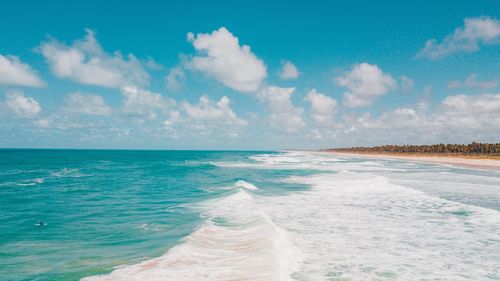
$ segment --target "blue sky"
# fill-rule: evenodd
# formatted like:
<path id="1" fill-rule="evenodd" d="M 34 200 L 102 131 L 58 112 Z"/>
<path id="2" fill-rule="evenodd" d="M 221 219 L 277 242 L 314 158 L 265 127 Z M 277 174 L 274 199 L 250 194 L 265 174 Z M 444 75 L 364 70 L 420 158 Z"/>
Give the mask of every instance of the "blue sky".
<path id="1" fill-rule="evenodd" d="M 64 1 L 12 1 L 2 5 L 0 32 L 0 147 L 116 148 L 177 149 L 245 149 L 316 148 L 361 145 L 486 141 L 500 141 L 500 117 L 499 69 L 500 63 L 500 5 L 498 1 L 345 1 L 253 1 L 244 3 L 231 1 L 171 1 L 167 3 L 122 1 L 77 1 L 69 7 Z"/>

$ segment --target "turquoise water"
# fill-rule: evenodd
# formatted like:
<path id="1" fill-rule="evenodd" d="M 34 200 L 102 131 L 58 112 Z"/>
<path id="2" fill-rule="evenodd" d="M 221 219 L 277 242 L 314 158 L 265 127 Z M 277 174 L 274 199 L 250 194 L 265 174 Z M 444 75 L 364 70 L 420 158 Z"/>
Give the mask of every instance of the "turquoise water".
<path id="1" fill-rule="evenodd" d="M 460 280 L 500 280 L 500 177 L 498 172 L 464 169 L 454 167 L 396 161 L 338 157 L 319 153 L 301 152 L 57 150 L 0 150 L 0 280 L 76 280 L 91 276 L 88 280 L 183 280 L 394 280 L 437 279 Z M 40 220 L 47 225 L 36 226 Z"/>
<path id="2" fill-rule="evenodd" d="M 251 178 L 257 181 L 265 181 L 267 174 L 245 169 L 237 170 L 220 168 L 209 163 L 219 161 L 238 161 L 256 153 L 250 152 L 159 151 L 50 150 L 0 150 L 0 260 L 0 275 L 14 280 L 75 280 L 88 275 L 109 272 L 113 267 L 138 261 L 161 254 L 198 226 L 202 221 L 199 212 L 185 205 L 224 195 L 228 190 L 220 189 L 231 185 L 240 178 Z M 40 220 L 47 224 L 46 228 L 34 226 Z"/>

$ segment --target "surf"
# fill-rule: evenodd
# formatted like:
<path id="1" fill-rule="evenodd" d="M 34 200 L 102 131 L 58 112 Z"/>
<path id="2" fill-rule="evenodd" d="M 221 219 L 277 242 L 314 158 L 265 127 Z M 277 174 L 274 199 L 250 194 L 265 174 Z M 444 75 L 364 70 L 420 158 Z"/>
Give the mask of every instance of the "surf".
<path id="1" fill-rule="evenodd" d="M 296 267 L 299 252 L 291 245 L 287 232 L 276 225 L 272 220 L 260 207 L 252 195 L 246 190 L 258 190 L 256 186 L 240 179 L 235 184 L 236 189 L 231 190 L 226 196 L 208 201 L 193 207 L 202 209 L 202 215 L 205 219 L 202 225 L 187 237 L 178 245 L 170 249 L 162 256 L 136 264 L 117 269 L 109 274 L 84 278 L 83 281 L 140 280 L 217 280 L 266 281 L 270 280 L 283 281 L 291 280 L 290 275 Z"/>

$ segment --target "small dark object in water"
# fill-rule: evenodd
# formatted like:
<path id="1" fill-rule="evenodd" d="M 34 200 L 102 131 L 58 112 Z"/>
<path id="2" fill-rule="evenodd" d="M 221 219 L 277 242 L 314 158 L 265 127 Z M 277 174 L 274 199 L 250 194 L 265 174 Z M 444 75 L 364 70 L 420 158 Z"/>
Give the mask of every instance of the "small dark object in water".
<path id="1" fill-rule="evenodd" d="M 45 226 L 48 224 L 46 223 L 45 223 L 40 220 L 39 219 L 38 223 L 34 224 L 37 226 Z"/>

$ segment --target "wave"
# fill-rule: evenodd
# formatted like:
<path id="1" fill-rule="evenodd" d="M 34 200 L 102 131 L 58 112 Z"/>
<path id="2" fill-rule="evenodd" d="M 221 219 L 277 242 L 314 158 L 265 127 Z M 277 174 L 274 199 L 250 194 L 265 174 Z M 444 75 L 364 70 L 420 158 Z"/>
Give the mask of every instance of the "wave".
<path id="1" fill-rule="evenodd" d="M 290 177 L 287 182 L 311 185 L 309 191 L 271 198 L 263 197 L 267 201 L 262 204 L 265 211 L 273 215 L 273 220 L 279 225 L 293 230 L 292 243 L 298 246 L 303 253 L 307 253 L 299 263 L 302 280 L 349 280 L 383 280 L 387 279 L 410 280 L 430 279 L 459 280 L 484 280 L 491 276 L 499 276 L 500 270 L 497 263 L 500 258 L 499 250 L 500 212 L 490 209 L 446 200 L 401 185 L 391 184 L 389 178 L 378 175 L 344 171 L 333 174 L 321 174 Z"/>
<path id="2" fill-rule="evenodd" d="M 420 184 L 435 189 L 451 190 L 448 185 L 454 186 L 466 181 L 469 190 L 498 186 L 498 178 L 476 175 L 460 175 L 426 165 L 407 165 L 403 162 L 370 160 L 338 161 L 327 156 L 300 152 L 284 152 L 280 154 L 263 154 L 250 157 L 248 161 L 211 163 L 216 166 L 235 168 L 317 170 L 321 173 L 299 173 L 284 180 L 272 179 L 285 183 L 308 185 L 310 189 L 273 196 L 259 196 L 251 192 L 259 188 L 247 181 L 239 180 L 223 190 L 223 197 L 196 205 L 205 220 L 200 227 L 160 257 L 120 268 L 107 275 L 88 277 L 84 281 L 105 280 L 245 280 L 395 280 L 482 280 L 500 277 L 500 247 L 500 212 L 493 209 L 447 200 L 429 193 L 423 188 L 414 189 L 407 182 L 421 180 Z"/>
<path id="3" fill-rule="evenodd" d="M 33 186 L 39 184 L 44 183 L 44 179 L 42 178 L 36 178 L 33 180 L 28 182 L 24 182 L 16 183 L 16 185 L 21 186 Z"/>
<path id="4" fill-rule="evenodd" d="M 63 168 L 63 169 L 51 173 L 51 176 L 64 178 L 65 177 L 79 178 L 80 177 L 90 176 L 91 175 L 81 173 L 79 170 L 80 169 L 73 169 Z"/>
<path id="5" fill-rule="evenodd" d="M 236 187 L 241 188 L 247 189 L 250 190 L 258 190 L 258 188 L 254 185 L 243 180 L 238 180 L 235 184 Z"/>
<path id="6" fill-rule="evenodd" d="M 211 162 L 212 165 L 222 168 L 240 168 L 255 169 L 278 170 L 306 170 L 327 171 L 334 172 L 345 169 L 355 171 L 377 171 L 400 172 L 404 172 L 408 170 L 406 169 L 395 167 L 389 167 L 370 161 L 366 163 L 361 162 L 357 163 L 351 163 L 336 161 L 329 162 L 325 161 L 309 162 L 306 158 L 296 162 L 281 161 L 280 159 L 274 159 L 261 162 Z"/>
<path id="7" fill-rule="evenodd" d="M 198 229 L 184 239 L 182 243 L 170 249 L 163 256 L 136 264 L 119 268 L 107 275 L 94 276 L 81 279 L 87 281 L 136 280 L 212 280 L 216 281 L 231 280 L 265 281 L 272 280 L 280 281 L 291 280 L 289 276 L 297 264 L 297 255 L 296 251 L 289 241 L 288 234 L 274 224 L 267 214 L 262 211 L 252 196 L 244 190 L 255 186 L 243 181 L 238 181 L 239 185 L 243 188 L 233 192 L 228 196 L 201 204 L 198 208 L 202 208 L 205 221 Z"/>

